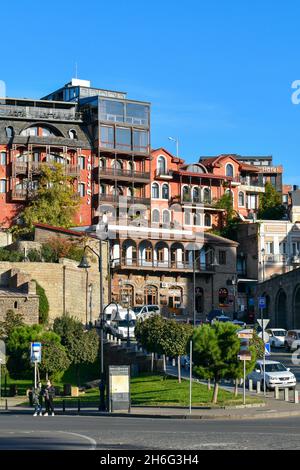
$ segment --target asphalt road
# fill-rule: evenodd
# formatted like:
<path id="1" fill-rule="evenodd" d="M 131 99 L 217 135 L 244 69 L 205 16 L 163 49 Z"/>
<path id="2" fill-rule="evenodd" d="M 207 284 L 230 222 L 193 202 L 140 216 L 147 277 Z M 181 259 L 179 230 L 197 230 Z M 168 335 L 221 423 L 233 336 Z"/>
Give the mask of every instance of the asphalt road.
<path id="1" fill-rule="evenodd" d="M 180 450 L 229 449 L 233 450 L 274 449 L 278 450 L 289 449 L 300 449 L 300 418 L 258 420 L 260 421 L 217 421 L 152 419 L 134 418 L 65 416 L 45 417 L 34 417 L 30 415 L 9 415 L 1 414 L 0 419 L 0 450 L 18 450 L 22 449 L 45 450 L 146 450 Z"/>

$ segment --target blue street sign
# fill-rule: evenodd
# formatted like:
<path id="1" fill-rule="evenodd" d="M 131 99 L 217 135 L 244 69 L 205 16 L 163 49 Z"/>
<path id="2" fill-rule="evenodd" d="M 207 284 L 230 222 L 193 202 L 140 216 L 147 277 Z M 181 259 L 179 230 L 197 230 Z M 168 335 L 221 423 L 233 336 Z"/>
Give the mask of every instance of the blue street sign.
<path id="1" fill-rule="evenodd" d="M 41 343 L 33 342 L 35 343 L 31 343 L 31 350 L 30 354 L 31 362 L 41 362 L 41 353 L 42 347 Z"/>
<path id="2" fill-rule="evenodd" d="M 253 298 L 249 298 L 249 302 L 248 300 L 249 306 L 254 306 L 254 299 Z"/>
<path id="3" fill-rule="evenodd" d="M 270 356 L 271 354 L 271 350 L 270 343 L 266 343 L 265 346 L 265 356 Z"/>
<path id="4" fill-rule="evenodd" d="M 266 308 L 266 298 L 264 297 L 259 297 L 259 308 L 264 309 Z"/>

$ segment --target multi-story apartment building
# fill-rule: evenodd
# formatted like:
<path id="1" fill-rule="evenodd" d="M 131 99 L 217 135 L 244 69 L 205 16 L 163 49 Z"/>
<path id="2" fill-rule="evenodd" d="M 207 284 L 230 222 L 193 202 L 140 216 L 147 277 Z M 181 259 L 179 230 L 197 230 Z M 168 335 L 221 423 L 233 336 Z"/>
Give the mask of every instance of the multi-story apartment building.
<path id="1" fill-rule="evenodd" d="M 73 183 L 82 197 L 82 202 L 76 223 L 84 224 L 89 222 L 91 207 L 91 192 L 88 187 L 94 158 L 89 139 L 82 128 L 83 124 L 82 116 L 75 103 L 57 102 L 53 101 L 5 98 L 0 105 L 0 225 L 5 228 L 12 225 L 28 200 L 37 187 L 42 164 L 53 165 L 53 162 L 61 163 L 65 170 L 66 175 L 72 178 Z"/>

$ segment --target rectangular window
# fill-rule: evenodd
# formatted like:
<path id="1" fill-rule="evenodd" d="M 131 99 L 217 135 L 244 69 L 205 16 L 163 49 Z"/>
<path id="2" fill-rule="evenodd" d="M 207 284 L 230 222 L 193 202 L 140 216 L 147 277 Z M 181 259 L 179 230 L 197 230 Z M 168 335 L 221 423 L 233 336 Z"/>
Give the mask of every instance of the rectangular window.
<path id="1" fill-rule="evenodd" d="M 222 265 L 226 265 L 226 251 L 222 250 L 219 250 L 219 264 Z"/>
<path id="2" fill-rule="evenodd" d="M 101 99 L 100 102 L 100 120 L 110 121 L 117 122 L 124 122 L 124 103 L 118 101 Z"/>
<path id="3" fill-rule="evenodd" d="M 148 132 L 146 131 L 134 130 L 133 133 L 133 150 L 137 152 L 141 152 L 146 153 L 148 152 Z"/>
<path id="4" fill-rule="evenodd" d="M 134 125 L 135 124 L 137 125 L 148 126 L 149 122 L 149 107 L 145 105 L 141 104 L 133 103 L 127 103 L 126 106 L 126 122 Z"/>
<path id="5" fill-rule="evenodd" d="M 6 181 L 7 180 L 4 179 L 0 180 L 0 193 L 6 193 Z"/>
<path id="6" fill-rule="evenodd" d="M 114 148 L 114 131 L 113 127 L 109 126 L 101 126 L 100 131 L 100 135 L 101 147 L 110 148 Z"/>
<path id="7" fill-rule="evenodd" d="M 274 242 L 267 242 L 265 243 L 266 249 L 266 254 L 274 254 Z"/>
<path id="8" fill-rule="evenodd" d="M 0 152 L 0 165 L 6 165 L 6 152 Z"/>
<path id="9" fill-rule="evenodd" d="M 78 163 L 79 163 L 80 170 L 84 170 L 85 168 L 85 158 L 84 156 L 80 156 L 78 159 Z"/>
<path id="10" fill-rule="evenodd" d="M 85 197 L 85 185 L 84 183 L 80 183 L 78 187 L 78 191 L 80 195 L 80 197 Z"/>
<path id="11" fill-rule="evenodd" d="M 116 148 L 123 150 L 130 151 L 131 149 L 131 133 L 130 129 L 117 127 L 116 130 Z"/>

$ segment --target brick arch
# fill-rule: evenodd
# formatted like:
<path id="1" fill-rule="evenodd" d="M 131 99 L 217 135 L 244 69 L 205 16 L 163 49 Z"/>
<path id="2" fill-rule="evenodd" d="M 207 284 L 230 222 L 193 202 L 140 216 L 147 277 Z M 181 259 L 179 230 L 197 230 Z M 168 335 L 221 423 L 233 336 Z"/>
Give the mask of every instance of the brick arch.
<path id="1" fill-rule="evenodd" d="M 277 293 L 275 303 L 275 315 L 276 327 L 281 328 L 287 329 L 288 328 L 287 323 L 287 295 L 284 289 L 280 288 Z"/>
<path id="2" fill-rule="evenodd" d="M 292 300 L 292 305 L 293 325 L 292 323 L 293 328 L 300 328 L 300 284 L 297 284 L 295 288 L 294 288 Z"/>

